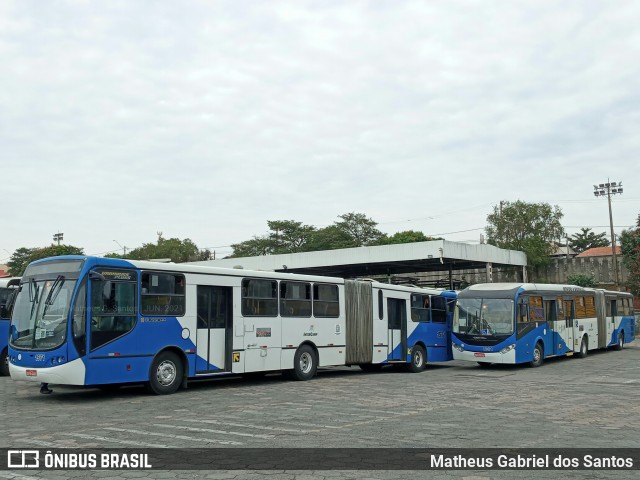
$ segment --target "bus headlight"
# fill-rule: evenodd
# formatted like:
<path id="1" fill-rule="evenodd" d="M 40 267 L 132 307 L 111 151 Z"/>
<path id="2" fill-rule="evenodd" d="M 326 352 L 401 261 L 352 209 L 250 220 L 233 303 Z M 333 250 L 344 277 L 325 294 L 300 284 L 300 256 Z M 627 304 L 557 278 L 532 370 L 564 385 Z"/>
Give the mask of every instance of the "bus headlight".
<path id="1" fill-rule="evenodd" d="M 509 352 L 510 351 L 515 348 L 515 344 L 512 344 L 502 349 L 499 353 L 501 354 L 505 354 Z"/>
<path id="2" fill-rule="evenodd" d="M 461 346 L 453 342 L 452 343 L 452 347 L 457 350 L 461 352 L 464 352 L 464 348 Z"/>

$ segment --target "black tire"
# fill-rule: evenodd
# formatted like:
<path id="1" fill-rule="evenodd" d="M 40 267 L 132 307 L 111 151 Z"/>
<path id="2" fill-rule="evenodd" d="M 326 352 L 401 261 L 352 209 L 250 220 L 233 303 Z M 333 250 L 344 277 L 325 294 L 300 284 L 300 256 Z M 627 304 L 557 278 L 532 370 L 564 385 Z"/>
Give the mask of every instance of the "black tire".
<path id="1" fill-rule="evenodd" d="M 588 354 L 588 340 L 586 340 L 586 337 L 583 337 L 581 342 L 580 349 L 577 356 L 580 358 L 586 358 Z"/>
<path id="2" fill-rule="evenodd" d="M 7 348 L 6 348 L 5 348 L 0 355 L 0 376 L 8 376 L 9 374 L 8 350 Z"/>
<path id="3" fill-rule="evenodd" d="M 177 391 L 180 387 L 182 383 L 184 372 L 182 361 L 176 354 L 170 351 L 164 351 L 157 355 L 152 363 L 149 374 L 149 381 L 146 386 L 153 393 L 159 395 L 171 394 Z"/>
<path id="4" fill-rule="evenodd" d="M 618 341 L 615 347 L 615 350 L 619 351 L 623 350 L 624 346 L 624 331 L 619 332 Z"/>
<path id="5" fill-rule="evenodd" d="M 544 361 L 544 351 L 543 347 L 539 341 L 535 346 L 533 351 L 532 360 L 529 364 L 532 368 L 540 367 Z"/>
<path id="6" fill-rule="evenodd" d="M 492 366 L 490 365 L 494 365 L 490 362 L 477 362 L 478 366 L 482 368 L 486 368 Z"/>
<path id="7" fill-rule="evenodd" d="M 382 370 L 383 364 L 373 364 L 369 363 L 367 364 L 359 364 L 359 368 L 364 371 L 367 372 L 374 372 Z"/>
<path id="8" fill-rule="evenodd" d="M 422 346 L 418 345 L 414 345 L 411 354 L 411 362 L 408 367 L 410 372 L 415 373 L 419 373 L 425 370 L 427 361 L 426 352 Z"/>
<path id="9" fill-rule="evenodd" d="M 290 374 L 290 376 L 293 380 L 302 381 L 309 380 L 315 376 L 317 369 L 317 363 L 318 363 L 316 355 L 313 349 L 308 345 L 301 345 L 295 353 L 293 369 Z"/>

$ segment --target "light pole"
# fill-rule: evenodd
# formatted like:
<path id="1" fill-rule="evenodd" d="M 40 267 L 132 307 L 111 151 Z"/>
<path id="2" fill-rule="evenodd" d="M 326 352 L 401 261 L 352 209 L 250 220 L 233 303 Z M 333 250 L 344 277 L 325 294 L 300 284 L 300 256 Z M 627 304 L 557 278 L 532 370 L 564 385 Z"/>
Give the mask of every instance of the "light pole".
<path id="1" fill-rule="evenodd" d="M 63 239 L 63 233 L 58 232 L 53 235 L 53 239 L 55 242 L 56 240 L 59 247 L 60 245 L 60 244 Z"/>
<path id="2" fill-rule="evenodd" d="M 126 256 L 126 252 L 127 248 L 126 246 L 122 246 L 118 241 L 114 239 L 113 241 L 123 250 L 123 256 Z"/>
<path id="3" fill-rule="evenodd" d="M 609 212 L 611 238 L 612 254 L 614 270 L 615 285 L 616 289 L 619 289 L 618 267 L 616 252 L 616 243 L 613 224 L 611 201 L 611 196 L 614 195 L 623 193 L 622 182 L 610 182 L 607 178 L 607 183 L 596 185 L 594 185 L 594 196 L 599 197 L 607 196 Z"/>

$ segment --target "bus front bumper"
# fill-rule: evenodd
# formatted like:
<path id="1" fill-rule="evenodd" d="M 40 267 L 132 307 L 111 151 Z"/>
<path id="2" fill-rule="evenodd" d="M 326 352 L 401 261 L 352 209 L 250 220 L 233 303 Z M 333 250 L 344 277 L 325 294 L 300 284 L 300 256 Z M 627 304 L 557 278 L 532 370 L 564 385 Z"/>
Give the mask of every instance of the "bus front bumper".
<path id="1" fill-rule="evenodd" d="M 23 380 L 41 383 L 47 383 L 69 385 L 84 385 L 85 381 L 85 366 L 80 358 L 64 364 L 43 368 L 17 366 L 10 363 L 9 366 L 10 375 L 13 380 Z"/>
<path id="2" fill-rule="evenodd" d="M 453 348 L 453 356 L 454 360 L 459 360 L 475 362 L 482 362 L 500 364 L 516 364 L 516 355 L 515 348 L 510 349 L 509 351 L 504 353 L 496 352 L 481 352 L 465 350 L 460 351 L 456 348 Z"/>

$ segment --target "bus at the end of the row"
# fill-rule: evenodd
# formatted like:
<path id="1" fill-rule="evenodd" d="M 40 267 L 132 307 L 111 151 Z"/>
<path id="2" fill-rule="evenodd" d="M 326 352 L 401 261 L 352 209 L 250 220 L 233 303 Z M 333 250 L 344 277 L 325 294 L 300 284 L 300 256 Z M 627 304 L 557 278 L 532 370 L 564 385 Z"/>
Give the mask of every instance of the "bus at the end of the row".
<path id="1" fill-rule="evenodd" d="M 494 364 L 528 364 L 534 367 L 541 366 L 545 358 L 576 355 L 584 359 L 591 350 L 611 347 L 621 351 L 625 344 L 635 340 L 636 324 L 633 309 L 633 298 L 631 293 L 579 287 L 574 285 L 501 283 L 497 284 L 477 284 L 459 292 L 452 326 L 452 349 L 454 359 L 475 362 L 482 366 Z"/>

